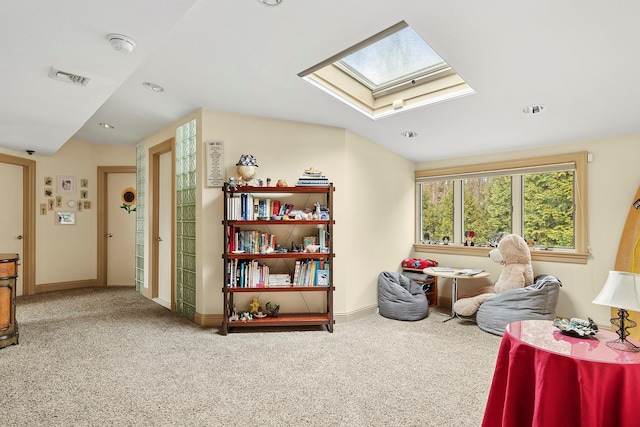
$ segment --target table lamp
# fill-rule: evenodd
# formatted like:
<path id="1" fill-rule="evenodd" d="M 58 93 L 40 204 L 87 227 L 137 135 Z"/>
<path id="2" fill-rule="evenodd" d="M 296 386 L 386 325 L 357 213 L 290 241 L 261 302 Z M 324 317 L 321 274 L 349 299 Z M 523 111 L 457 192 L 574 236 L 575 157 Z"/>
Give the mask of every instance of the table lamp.
<path id="1" fill-rule="evenodd" d="M 610 347 L 618 350 L 634 352 L 639 352 L 640 348 L 626 339 L 629 334 L 628 329 L 635 327 L 637 323 L 629 318 L 628 310 L 636 311 L 640 311 L 640 275 L 628 272 L 610 271 L 607 279 L 601 291 L 592 303 L 618 308 L 618 317 L 610 319 L 611 323 L 618 328 L 616 332 L 619 338 L 605 343 Z"/>

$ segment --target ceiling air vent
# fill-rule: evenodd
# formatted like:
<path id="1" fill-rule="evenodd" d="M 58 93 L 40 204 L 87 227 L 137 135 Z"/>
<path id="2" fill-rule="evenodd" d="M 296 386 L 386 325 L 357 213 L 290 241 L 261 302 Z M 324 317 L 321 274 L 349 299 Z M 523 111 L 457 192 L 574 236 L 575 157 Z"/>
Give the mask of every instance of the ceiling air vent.
<path id="1" fill-rule="evenodd" d="M 53 79 L 62 81 L 82 86 L 86 86 L 90 80 L 90 78 L 71 73 L 55 69 L 55 68 L 51 67 L 48 76 Z"/>

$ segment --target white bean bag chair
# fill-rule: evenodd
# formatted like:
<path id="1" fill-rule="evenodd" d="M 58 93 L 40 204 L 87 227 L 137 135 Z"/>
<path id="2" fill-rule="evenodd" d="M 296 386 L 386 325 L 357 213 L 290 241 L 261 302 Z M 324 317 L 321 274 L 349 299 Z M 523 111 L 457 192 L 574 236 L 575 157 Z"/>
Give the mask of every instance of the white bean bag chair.
<path id="1" fill-rule="evenodd" d="M 428 314 L 429 309 L 428 302 L 422 287 L 412 280 L 400 273 L 392 272 L 381 272 L 378 278 L 378 301 L 379 311 L 382 316 L 395 320 L 414 321 L 424 319 Z"/>

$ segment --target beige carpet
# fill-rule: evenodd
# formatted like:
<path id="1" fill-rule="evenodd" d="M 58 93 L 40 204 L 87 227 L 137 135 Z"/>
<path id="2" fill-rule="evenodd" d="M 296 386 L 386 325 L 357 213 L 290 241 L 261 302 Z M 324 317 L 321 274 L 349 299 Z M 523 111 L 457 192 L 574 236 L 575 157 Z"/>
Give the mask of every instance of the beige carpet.
<path id="1" fill-rule="evenodd" d="M 215 329 L 202 328 L 172 313 L 128 288 L 63 291 L 18 298 L 17 311 L 21 344 L 0 349 L 0 401 L 3 426 L 402 426 L 475 427 L 480 425 L 492 376 L 500 338 L 480 331 L 475 324 L 459 320 L 443 323 L 445 317 L 432 312 L 427 319 L 417 322 L 395 321 L 376 315 L 336 326 L 333 335 L 325 330 L 241 333 L 220 336 Z"/>

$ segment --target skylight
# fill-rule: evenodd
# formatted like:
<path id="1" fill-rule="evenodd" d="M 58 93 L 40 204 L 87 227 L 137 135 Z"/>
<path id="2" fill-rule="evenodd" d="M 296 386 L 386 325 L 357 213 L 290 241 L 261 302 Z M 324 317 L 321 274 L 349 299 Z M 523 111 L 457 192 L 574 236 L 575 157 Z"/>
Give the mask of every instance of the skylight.
<path id="1" fill-rule="evenodd" d="M 332 96 L 373 119 L 384 117 L 392 114 L 474 93 L 472 89 L 407 23 L 403 21 L 369 38 L 298 74 L 302 78 Z"/>
<path id="2" fill-rule="evenodd" d="M 441 57 L 410 27 L 405 28 L 357 51 L 338 61 L 340 65 L 344 66 L 359 77 L 370 89 L 375 90 L 397 81 L 414 77 L 433 69 L 446 67 L 447 65 Z"/>

